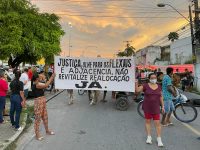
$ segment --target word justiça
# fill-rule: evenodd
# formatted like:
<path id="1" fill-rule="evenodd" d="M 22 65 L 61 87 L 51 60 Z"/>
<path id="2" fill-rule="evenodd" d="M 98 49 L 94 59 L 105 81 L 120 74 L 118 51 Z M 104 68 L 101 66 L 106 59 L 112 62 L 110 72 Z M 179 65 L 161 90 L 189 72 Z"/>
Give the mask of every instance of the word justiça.
<path id="1" fill-rule="evenodd" d="M 110 59 L 109 61 L 105 62 L 84 62 L 82 63 L 80 59 L 68 59 L 60 58 L 60 59 L 57 65 L 60 66 L 71 67 L 78 68 L 76 67 L 85 68 L 93 68 L 97 67 L 104 68 L 126 68 L 131 67 L 131 59 Z"/>

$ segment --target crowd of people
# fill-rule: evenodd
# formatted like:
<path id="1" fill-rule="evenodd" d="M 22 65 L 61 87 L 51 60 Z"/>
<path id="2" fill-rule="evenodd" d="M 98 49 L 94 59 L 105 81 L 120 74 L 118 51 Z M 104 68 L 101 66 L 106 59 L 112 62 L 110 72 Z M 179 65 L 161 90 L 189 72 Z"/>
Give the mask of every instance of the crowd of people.
<path id="1" fill-rule="evenodd" d="M 0 70 L 0 124 L 3 124 L 7 122 L 5 119 L 4 114 L 6 102 L 6 98 L 8 90 L 9 88 L 10 90 L 10 104 L 9 113 L 11 126 L 14 130 L 18 131 L 22 131 L 22 127 L 20 125 L 20 118 L 22 110 L 22 109 L 26 107 L 26 103 L 28 96 L 28 92 L 31 87 L 32 91 L 32 92 L 34 96 L 34 109 L 35 121 L 34 125 L 36 138 L 37 140 L 41 140 L 44 138 L 40 135 L 39 128 L 41 120 L 43 120 L 44 126 L 46 130 L 46 134 L 53 135 L 54 135 L 54 132 L 49 129 L 48 126 L 48 118 L 46 106 L 46 99 L 44 93 L 45 89 L 51 84 L 53 83 L 55 76 L 55 74 L 49 69 L 51 73 L 51 75 L 48 80 L 43 70 L 38 71 L 35 67 L 28 67 L 30 68 L 25 68 L 21 74 L 21 70 L 17 69 L 13 70 L 14 77 L 10 83 L 11 84 L 8 84 L 7 77 L 4 70 Z M 31 84 L 28 83 L 31 82 Z"/>
<path id="2" fill-rule="evenodd" d="M 151 129 L 151 121 L 153 118 L 156 129 L 157 137 L 157 143 L 160 148 L 164 146 L 161 139 L 161 126 L 169 126 L 174 124 L 171 121 L 171 115 L 175 108 L 172 100 L 175 95 L 176 97 L 176 92 L 173 87 L 173 82 L 175 82 L 173 78 L 173 68 L 166 68 L 166 75 L 162 72 L 160 70 L 148 73 L 148 82 L 141 84 L 136 83 L 136 93 L 143 92 L 144 94 L 144 101 L 142 106 L 145 116 L 145 124 L 147 137 L 146 142 L 148 144 L 152 144 Z M 46 105 L 46 99 L 44 93 L 44 89 L 46 89 L 49 85 L 53 83 L 56 74 L 52 72 L 52 69 L 49 73 L 50 78 L 47 80 L 43 70 L 38 73 L 31 68 L 24 68 L 22 75 L 20 70 L 14 70 L 15 78 L 11 82 L 9 86 L 11 91 L 10 100 L 10 119 L 12 128 L 18 131 L 21 130 L 20 123 L 19 125 L 20 115 L 23 107 L 26 107 L 26 100 L 28 96 L 28 88 L 29 90 L 28 82 L 31 81 L 31 86 L 34 97 L 34 107 L 35 121 L 34 126 L 36 138 L 38 140 L 42 140 L 43 138 L 39 131 L 39 127 L 42 119 L 47 134 L 54 135 L 55 133 L 49 129 L 48 124 L 48 117 Z M 0 124 L 4 123 L 3 113 L 5 106 L 6 98 L 6 94 L 8 90 L 8 85 L 5 74 L 1 69 L 0 72 Z M 90 103 L 91 106 L 97 103 L 99 95 L 99 91 L 88 91 Z M 184 86 L 189 86 L 194 82 L 190 71 L 183 76 L 181 81 L 184 82 Z M 72 89 L 67 91 L 69 95 L 69 105 L 73 104 L 74 100 L 73 94 L 74 94 Z M 140 79 L 141 77 L 138 70 L 136 68 L 136 78 Z M 105 98 L 107 91 L 104 91 L 102 102 L 106 102 Z M 160 105 L 162 112 L 162 119 L 160 119 Z M 189 83 L 185 84 L 186 79 Z"/>

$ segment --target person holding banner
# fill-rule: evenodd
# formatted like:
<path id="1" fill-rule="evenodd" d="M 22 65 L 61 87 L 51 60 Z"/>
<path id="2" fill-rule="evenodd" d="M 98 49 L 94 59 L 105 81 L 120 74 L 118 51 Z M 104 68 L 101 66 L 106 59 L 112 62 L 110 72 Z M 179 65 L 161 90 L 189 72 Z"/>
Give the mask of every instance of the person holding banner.
<path id="1" fill-rule="evenodd" d="M 162 110 L 164 114 L 164 104 L 162 95 L 162 91 L 161 86 L 157 84 L 157 78 L 155 73 L 150 73 L 149 76 L 149 83 L 146 83 L 141 86 L 138 86 L 138 84 L 136 81 L 136 92 L 144 92 L 144 99 L 143 106 L 142 106 L 145 116 L 145 125 L 147 134 L 147 138 L 146 143 L 148 144 L 152 144 L 151 129 L 151 118 L 152 120 L 153 118 L 156 129 L 157 135 L 157 143 L 159 147 L 163 147 L 163 144 L 161 138 L 161 133 L 160 114 L 160 106 L 162 106 Z"/>
<path id="2" fill-rule="evenodd" d="M 89 99 L 91 100 L 90 105 L 96 105 L 96 104 L 98 101 L 100 93 L 98 90 L 91 90 L 90 93 Z"/>
<path id="3" fill-rule="evenodd" d="M 42 83 L 41 84 L 40 79 L 38 74 L 34 74 L 32 78 L 32 85 L 31 83 L 33 93 L 35 97 L 34 104 L 35 122 L 34 126 L 36 137 L 36 139 L 40 141 L 43 140 L 43 137 L 40 135 L 39 128 L 41 120 L 43 120 L 44 125 L 46 132 L 46 134 L 50 135 L 54 135 L 55 133 L 53 131 L 49 130 L 48 125 L 48 117 L 46 105 L 46 99 L 44 95 L 44 89 L 48 87 L 53 81 L 55 77 L 55 74 L 53 73 L 48 82 L 44 83 Z"/>
<path id="4" fill-rule="evenodd" d="M 67 90 L 69 97 L 69 103 L 68 104 L 70 105 L 74 103 L 73 90 L 74 89 L 69 89 Z"/>

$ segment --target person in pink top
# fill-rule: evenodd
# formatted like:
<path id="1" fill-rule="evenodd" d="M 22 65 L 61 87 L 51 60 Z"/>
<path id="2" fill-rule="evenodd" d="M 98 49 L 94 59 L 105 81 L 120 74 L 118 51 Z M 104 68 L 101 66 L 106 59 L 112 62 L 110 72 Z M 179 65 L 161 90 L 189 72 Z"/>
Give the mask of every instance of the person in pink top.
<path id="1" fill-rule="evenodd" d="M 5 104 L 6 98 L 6 94 L 8 90 L 8 84 L 5 78 L 5 72 L 2 70 L 0 70 L 0 124 L 4 123 L 3 116 L 3 112 Z"/>

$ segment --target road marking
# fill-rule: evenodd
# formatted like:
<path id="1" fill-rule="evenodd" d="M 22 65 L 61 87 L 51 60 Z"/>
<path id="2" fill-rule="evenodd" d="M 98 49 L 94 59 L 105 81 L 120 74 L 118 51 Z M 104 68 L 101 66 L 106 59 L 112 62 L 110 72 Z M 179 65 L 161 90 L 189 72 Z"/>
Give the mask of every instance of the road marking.
<path id="1" fill-rule="evenodd" d="M 198 130 L 194 128 L 190 125 L 186 123 L 181 122 L 182 126 L 183 125 L 190 130 L 195 134 L 199 136 L 200 136 L 200 131 L 198 131 Z M 172 117 L 177 120 L 173 115 Z"/>
<path id="2" fill-rule="evenodd" d="M 199 131 L 191 126 L 185 123 L 181 123 L 195 134 L 199 136 L 200 136 L 200 131 Z"/>

